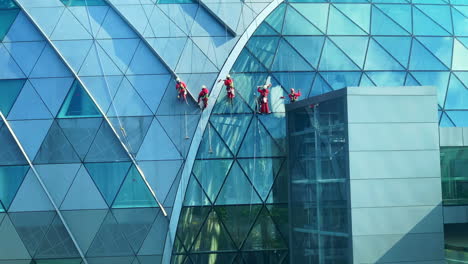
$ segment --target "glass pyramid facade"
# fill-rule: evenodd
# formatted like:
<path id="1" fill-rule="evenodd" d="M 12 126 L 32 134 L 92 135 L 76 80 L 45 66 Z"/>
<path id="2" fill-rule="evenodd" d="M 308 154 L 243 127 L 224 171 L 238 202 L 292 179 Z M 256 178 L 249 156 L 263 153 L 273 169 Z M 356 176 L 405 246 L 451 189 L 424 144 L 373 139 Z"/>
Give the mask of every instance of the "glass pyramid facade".
<path id="1" fill-rule="evenodd" d="M 468 126 L 468 3 L 464 0 L 320 0 L 282 1 L 102 0 L 0 0 L 0 111 L 4 117 L 0 122 L 0 264 L 73 264 L 234 263 L 288 263 L 287 194 L 285 123 L 284 97 L 291 87 L 301 90 L 303 98 L 350 86 L 399 86 L 432 85 L 438 88 L 440 126 Z M 272 83 L 270 97 L 271 115 L 256 114 L 256 85 Z M 212 91 L 209 108 L 202 113 L 193 99 L 203 83 Z M 236 97 L 232 103 L 227 100 L 224 90 L 216 81 L 231 72 L 236 88 Z M 175 100 L 174 77 L 178 76 L 188 84 L 190 95 L 186 103 Z"/>

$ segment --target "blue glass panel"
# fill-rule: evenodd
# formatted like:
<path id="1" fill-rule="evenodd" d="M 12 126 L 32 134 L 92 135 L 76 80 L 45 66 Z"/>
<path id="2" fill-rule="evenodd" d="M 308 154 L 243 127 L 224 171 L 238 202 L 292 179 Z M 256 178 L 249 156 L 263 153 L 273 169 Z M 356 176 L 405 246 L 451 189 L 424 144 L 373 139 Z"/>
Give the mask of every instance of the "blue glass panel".
<path id="1" fill-rule="evenodd" d="M 468 87 L 468 72 L 454 72 L 454 73 L 458 78 L 465 86 L 466 87 Z"/>
<path id="2" fill-rule="evenodd" d="M 13 79 L 24 78 L 26 77 L 20 68 L 16 63 L 12 57 L 5 48 L 3 44 L 0 43 L 0 69 L 2 69 L 2 71 L 0 71 L 0 79 Z"/>
<path id="3" fill-rule="evenodd" d="M 155 200 L 147 186 L 144 182 L 141 176 L 135 166 L 132 166 L 129 171 L 126 178 L 123 183 L 123 184 L 118 193 L 112 206 L 112 208 L 125 208 L 148 207 L 156 207 L 157 205 Z"/>
<path id="4" fill-rule="evenodd" d="M 442 62 L 446 65 L 444 66 L 450 67 L 452 62 L 452 54 L 453 42 L 453 38 L 449 37 L 417 37 L 418 41 L 422 44 L 433 54 Z"/>
<path id="5" fill-rule="evenodd" d="M 312 83 L 315 76 L 315 73 L 308 72 L 306 73 L 278 72 L 273 74 L 276 80 L 278 80 L 282 87 L 287 91 L 291 88 L 295 88 L 296 90 L 301 92 L 302 96 L 300 97 L 301 99 L 307 97 L 311 89 Z"/>
<path id="6" fill-rule="evenodd" d="M 280 147 L 284 150 L 286 150 L 286 122 L 284 122 L 285 115 L 279 114 L 277 113 L 273 115 L 259 115 L 259 118 L 261 122 L 266 129 L 270 134 L 271 136 Z"/>
<path id="7" fill-rule="evenodd" d="M 457 77 L 453 74 L 452 74 L 450 78 L 444 109 L 450 109 L 448 110 L 457 109 L 468 109 L 468 105 L 466 105 L 466 102 L 468 102 L 468 90 Z"/>
<path id="8" fill-rule="evenodd" d="M 306 62 L 304 58 L 299 55 L 296 50 L 289 45 L 284 39 L 281 39 L 278 48 L 275 58 L 271 67 L 271 71 L 309 71 L 313 68 Z"/>
<path id="9" fill-rule="evenodd" d="M 9 30 L 11 26 L 16 18 L 19 12 L 19 9 L 15 8 L 16 9 L 0 9 L 0 40 L 4 40 L 3 39 Z"/>
<path id="10" fill-rule="evenodd" d="M 161 62 L 150 50 L 147 46 L 141 43 L 138 47 L 131 62 L 127 71 L 127 74 L 167 74 L 168 72 L 164 65 Z"/>
<path id="11" fill-rule="evenodd" d="M 104 20 L 101 25 L 102 25 L 97 34 L 97 38 L 101 39 L 112 38 L 137 38 L 137 35 L 133 31 L 122 19 L 116 12 L 111 9 L 110 8 Z"/>
<path id="12" fill-rule="evenodd" d="M 15 102 L 26 80 L 24 79 L 18 79 L 16 80 L 0 80 L 0 110 L 6 117 L 9 113 L 11 108 Z"/>
<path id="13" fill-rule="evenodd" d="M 176 70 L 179 73 L 208 72 L 217 72 L 217 68 L 214 64 L 198 47 L 193 41 L 189 39 L 185 45 L 185 48 L 181 56 L 182 60 L 179 60 Z"/>
<path id="14" fill-rule="evenodd" d="M 171 75 L 131 75 L 126 77 L 127 79 L 139 94 L 153 113 L 155 113 L 158 106 L 162 98 L 163 94 L 171 80 Z"/>
<path id="15" fill-rule="evenodd" d="M 316 36 L 289 36 L 285 38 L 299 53 L 301 55 L 315 68 L 317 68 L 325 38 L 321 36 L 320 37 Z"/>
<path id="16" fill-rule="evenodd" d="M 294 8 L 308 20 L 322 32 L 326 32 L 327 21 L 328 15 L 329 4 L 291 4 L 290 6 L 294 7 Z M 288 8 L 291 9 L 291 7 Z"/>
<path id="17" fill-rule="evenodd" d="M 323 78 L 319 75 L 321 74 L 317 74 L 315 78 L 314 83 L 310 92 L 309 97 L 322 94 L 333 90 L 327 82 L 323 80 Z"/>
<path id="18" fill-rule="evenodd" d="M 122 73 L 116 65 L 110 58 L 104 50 L 97 43 L 93 43 L 86 58 L 83 63 L 78 73 L 81 76 L 90 76 L 111 75 L 121 75 Z"/>
<path id="19" fill-rule="evenodd" d="M 413 76 L 409 73 L 408 73 L 406 78 L 405 85 L 408 86 L 417 86 L 422 85 L 416 80 L 415 80 Z"/>
<path id="20" fill-rule="evenodd" d="M 286 13 L 285 21 L 283 27 L 283 32 L 282 30 L 283 35 L 322 35 L 323 33 L 305 18 L 294 9 L 295 8 L 288 7 Z"/>
<path id="21" fill-rule="evenodd" d="M 278 32 L 282 32 L 282 28 L 284 19 L 285 16 L 284 16 L 286 8 L 287 5 L 283 3 L 284 4 L 279 5 L 265 20 L 265 22 L 269 24 L 271 26 Z"/>
<path id="22" fill-rule="evenodd" d="M 11 109 L 8 118 L 12 120 L 19 119 L 19 120 L 28 119 L 50 119 L 53 117 L 37 93 L 32 86 L 30 82 L 26 82 L 21 92 L 18 96 L 15 103 Z"/>
<path id="23" fill-rule="evenodd" d="M 363 67 L 365 57 L 369 39 L 368 37 L 346 36 L 348 37 L 330 37 L 330 40 L 342 50 L 350 58 L 361 68 Z"/>
<path id="24" fill-rule="evenodd" d="M 408 32 L 412 32 L 412 23 L 411 16 L 412 18 L 411 9 L 411 5 L 406 4 L 402 5 L 396 4 L 380 4 L 375 6 L 400 26 Z"/>
<path id="25" fill-rule="evenodd" d="M 70 65 L 75 72 L 79 72 L 80 69 L 84 61 L 90 50 L 94 40 L 67 40 L 65 41 L 53 41 L 54 45 L 59 49 L 61 54 Z"/>
<path id="26" fill-rule="evenodd" d="M 73 118 L 71 119 L 57 119 L 57 121 L 67 139 L 72 145 L 81 159 L 84 159 L 89 149 L 91 144 L 95 138 L 98 130 L 103 120 L 102 118 Z"/>
<path id="27" fill-rule="evenodd" d="M 63 13 L 56 26 L 50 37 L 51 40 L 73 40 L 92 39 L 91 35 L 73 15 L 67 8 Z"/>
<path id="28" fill-rule="evenodd" d="M 59 205 L 61 204 L 75 177 L 81 164 L 77 163 L 78 164 L 56 164 L 38 165 L 34 167 L 37 169 L 39 175 L 43 181 L 49 192 L 54 202 Z"/>
<path id="29" fill-rule="evenodd" d="M 253 118 L 249 128 L 246 134 L 243 142 L 240 148 L 238 155 L 240 157 L 273 157 L 282 155 L 282 151 L 278 144 L 273 140 L 268 132 L 263 125 L 257 118 Z"/>
<path id="30" fill-rule="evenodd" d="M 20 186 L 30 166 L 0 166 L 0 200 L 4 207 L 8 209 Z"/>
<path id="31" fill-rule="evenodd" d="M 189 181 L 186 192 L 183 204 L 185 206 L 196 206 L 211 205 L 210 201 L 206 195 L 205 194 L 202 188 L 196 179 L 195 176 L 191 176 Z"/>
<path id="32" fill-rule="evenodd" d="M 453 59 L 452 66 L 452 70 L 464 70 L 464 71 L 468 70 L 468 48 L 459 41 L 456 39 L 454 40 Z"/>
<path id="33" fill-rule="evenodd" d="M 83 82 L 86 87 L 93 96 L 99 106 L 103 109 L 108 109 L 115 95 L 120 84 L 123 79 L 122 74 L 117 76 L 112 76 L 82 77 L 80 78 Z"/>
<path id="34" fill-rule="evenodd" d="M 451 34 L 448 32 L 426 15 L 419 10 L 419 9 L 414 6 L 413 9 L 413 33 L 416 35 L 439 36 L 447 36 Z"/>
<path id="35" fill-rule="evenodd" d="M 404 68 L 386 51 L 374 40 L 372 39 L 369 44 L 368 51 L 365 64 L 365 70 L 404 70 Z"/>
<path id="36" fill-rule="evenodd" d="M 182 160 L 173 160 L 169 161 L 147 161 L 139 162 L 140 167 L 144 173 L 150 185 L 157 195 L 161 200 L 165 200 L 171 188 L 174 184 L 178 186 L 177 177 L 178 172 L 181 170 Z"/>
<path id="37" fill-rule="evenodd" d="M 6 259 L 5 263 L 11 264 L 9 263 L 16 264 L 11 259 L 25 259 L 29 261 L 30 257 L 31 258 L 21 239 L 18 235 L 15 229 L 8 216 L 5 216 L 0 226 L 0 232 L 2 236 L 0 240 L 0 254 L 2 257 L 2 259 Z M 29 262 L 17 263 L 20 264 L 24 264 Z"/>
<path id="38" fill-rule="evenodd" d="M 30 76 L 29 75 L 37 60 L 42 52 L 46 42 L 41 41 L 39 42 L 24 42 L 4 43 L 5 47 L 9 52 L 14 59 L 25 75 Z"/>
<path id="39" fill-rule="evenodd" d="M 26 120 L 10 121 L 10 125 L 18 138 L 27 155 L 32 158 L 35 157 L 39 148 L 53 121 L 51 118 L 47 120 Z M 35 133 L 31 133 L 32 130 Z"/>
<path id="40" fill-rule="evenodd" d="M 59 118 L 65 118 L 88 117 L 100 117 L 101 115 L 98 109 L 87 93 L 83 88 L 79 82 L 75 80 L 57 116 Z"/>
<path id="41" fill-rule="evenodd" d="M 253 184 L 263 201 L 266 201 L 268 195 L 275 179 L 278 173 L 283 162 L 283 159 L 258 158 L 260 159 L 242 159 L 238 160 L 238 161 L 242 168 Z"/>
<path id="42" fill-rule="evenodd" d="M 468 125 L 468 111 L 447 111 L 445 112 L 453 122 L 455 126 L 460 127 L 467 127 Z"/>
<path id="43" fill-rule="evenodd" d="M 215 159 L 213 160 L 196 160 L 193 167 L 192 172 L 197 179 L 200 184 L 208 197 L 211 201 L 215 201 L 221 187 L 231 167 L 233 160 L 227 159 Z"/>
<path id="44" fill-rule="evenodd" d="M 33 24 L 29 20 L 24 13 L 25 12 L 20 12 L 17 17 L 13 24 L 11 25 L 10 29 L 5 37 L 3 41 L 6 42 L 13 41 L 11 42 L 18 41 L 40 41 L 44 39 L 39 32 Z"/>
<path id="45" fill-rule="evenodd" d="M 370 17 L 371 5 L 369 4 L 334 4 L 334 8 L 335 7 L 342 12 L 363 30 L 368 33 L 370 32 Z M 352 1 L 335 1 L 338 2 L 358 2 L 354 0 Z M 367 0 L 363 0 L 365 1 L 359 1 L 362 2 L 367 3 Z"/>
<path id="46" fill-rule="evenodd" d="M 329 21 L 333 21 L 333 23 L 329 23 L 328 26 L 327 33 L 331 35 L 367 35 L 367 33 L 363 30 L 351 20 L 348 18 L 334 6 L 331 6 L 329 12 Z"/>
<path id="47" fill-rule="evenodd" d="M 195 21 L 191 29 L 190 35 L 195 36 L 230 36 L 226 28 L 220 23 L 216 21 L 212 15 L 204 8 L 198 8 L 197 13 L 195 17 Z"/>
<path id="48" fill-rule="evenodd" d="M 0 1 L 0 8 L 3 9 L 9 9 L 18 8 L 16 4 L 11 0 L 4 0 Z"/>
<path id="49" fill-rule="evenodd" d="M 124 78 L 120 85 L 119 89 L 116 94 L 110 107 L 106 115 L 112 117 L 117 116 L 147 116 L 152 115 L 151 111 L 145 103 L 126 78 Z"/>
<path id="50" fill-rule="evenodd" d="M 453 122 L 451 120 L 446 113 L 447 112 L 441 112 L 443 113 L 440 119 L 440 121 L 439 126 L 442 127 L 453 127 L 455 126 Z"/>
<path id="51" fill-rule="evenodd" d="M 104 0 L 61 0 L 62 3 L 67 6 L 106 6 L 106 4 Z"/>
<path id="52" fill-rule="evenodd" d="M 379 9 L 374 6 L 372 8 L 371 30 L 371 34 L 374 35 L 409 35 L 411 34 L 407 31 L 401 26 L 396 22 L 386 15 Z"/>
<path id="53" fill-rule="evenodd" d="M 450 72 L 411 72 L 411 73 L 418 82 L 422 85 L 432 86 L 436 86 L 437 90 L 438 102 L 439 105 L 443 106 L 444 104 L 446 94 L 448 85 L 449 76 Z"/>
<path id="54" fill-rule="evenodd" d="M 270 67 L 276 52 L 280 37 L 252 37 L 249 41 L 246 46 L 249 50 L 262 64 L 268 68 Z"/>
<path id="55" fill-rule="evenodd" d="M 98 43 L 112 60 L 119 68 L 122 72 L 126 71 L 128 67 L 130 62 L 134 55 L 140 41 L 139 39 L 114 39 L 110 40 L 98 40 Z"/>
<path id="56" fill-rule="evenodd" d="M 32 170 L 29 170 L 20 187 L 9 209 L 9 212 L 37 211 L 53 211 L 54 209 L 49 199 L 36 177 Z"/>
<path id="57" fill-rule="evenodd" d="M 322 56 L 320 61 L 319 70 L 323 70 L 327 71 L 334 70 L 359 70 L 358 66 L 353 63 L 351 59 L 350 59 L 334 44 L 328 39 L 327 39 L 323 48 L 322 52 Z"/>
<path id="58" fill-rule="evenodd" d="M 251 119 L 251 115 L 237 115 L 233 116 L 227 115 L 213 115 L 210 119 L 213 126 L 218 132 L 223 139 L 229 147 L 233 153 L 237 153 L 244 134 L 249 124 Z"/>
<path id="59" fill-rule="evenodd" d="M 417 8 L 433 20 L 440 26 L 444 29 L 451 34 L 453 33 L 452 28 L 453 28 L 449 5 L 415 5 L 416 9 Z"/>
<path id="60" fill-rule="evenodd" d="M 259 25 L 261 26 L 258 27 L 253 35 L 256 36 L 270 36 L 270 35 L 274 36 L 279 35 L 279 33 L 275 31 L 272 27 L 265 22 Z"/>
<path id="61" fill-rule="evenodd" d="M 192 27 L 199 5 L 197 4 L 178 4 L 176 5 L 161 5 L 157 6 L 165 13 L 161 13 L 158 8 L 154 8 L 153 14 L 150 21 L 153 26 L 152 29 L 161 29 L 163 33 L 162 33 L 161 37 L 165 37 L 184 36 L 189 33 Z M 182 19 L 176 19 L 171 22 L 168 20 L 160 17 L 166 17 L 173 18 L 184 18 Z M 156 34 L 156 37 L 159 37 L 158 32 L 155 30 L 153 34 Z M 179 28 L 184 32 L 179 32 Z M 161 25 L 158 27 L 156 26 Z"/>
<path id="62" fill-rule="evenodd" d="M 412 70 L 448 70 L 448 68 L 417 40 L 413 40 L 412 50 L 411 53 L 409 69 Z"/>
<path id="63" fill-rule="evenodd" d="M 408 64 L 411 47 L 411 43 L 412 37 L 390 37 L 384 36 L 382 37 L 374 37 L 373 39 L 377 41 L 384 49 L 404 67 L 408 67 Z"/>
<path id="64" fill-rule="evenodd" d="M 361 79 L 359 85 L 359 86 L 364 87 L 371 87 L 376 86 L 376 84 L 372 82 L 368 76 L 364 73 L 363 74 L 361 77 Z"/>
<path id="65" fill-rule="evenodd" d="M 68 68 L 65 65 L 57 54 L 50 45 L 46 45 L 43 51 L 29 77 L 33 78 L 36 77 L 71 77 L 72 75 Z"/>
<path id="66" fill-rule="evenodd" d="M 394 72 L 368 72 L 366 73 L 374 83 L 378 86 L 401 86 L 405 85 L 406 73 L 407 72 L 398 72 L 392 71 Z"/>
<path id="67" fill-rule="evenodd" d="M 107 122 L 102 122 L 100 130 L 99 130 L 93 143 L 91 146 L 89 151 L 85 158 L 85 162 L 92 162 L 125 161 L 129 161 L 130 159 L 127 152 L 124 149 L 121 143 Z"/>
<path id="68" fill-rule="evenodd" d="M 199 159 L 222 158 L 229 158 L 233 156 L 231 152 L 219 135 L 217 131 L 213 128 L 210 123 L 206 128 L 200 145 L 198 151 L 196 158 Z"/>
<path id="69" fill-rule="evenodd" d="M 192 39 L 197 46 L 201 49 L 203 53 L 207 55 L 218 68 L 222 68 L 229 54 L 236 43 L 238 39 L 233 37 L 192 37 Z"/>
<path id="70" fill-rule="evenodd" d="M 138 152 L 137 157 L 138 160 L 170 160 L 181 159 L 181 156 L 177 149 L 169 138 L 164 130 L 161 126 L 157 119 L 154 119 L 152 124 L 149 129 L 145 138 Z"/>
<path id="71" fill-rule="evenodd" d="M 468 28 L 465 26 L 467 22 L 468 18 L 461 13 L 458 9 L 452 7 L 452 15 L 454 30 L 454 34 L 457 36 L 468 36 Z"/>
<path id="72" fill-rule="evenodd" d="M 100 210 L 84 210 L 62 211 L 63 216 L 81 249 L 86 252 L 91 244 L 104 219 L 107 214 L 108 209 Z"/>
<path id="73" fill-rule="evenodd" d="M 65 9 L 63 6 L 61 7 L 48 7 L 34 8 L 30 8 L 29 7 L 28 12 L 32 16 L 38 25 L 45 34 L 50 37 L 57 23 Z"/>
<path id="74" fill-rule="evenodd" d="M 321 72 L 320 74 L 327 83 L 335 90 L 345 88 L 345 87 L 356 86 L 358 85 L 361 77 L 361 72 Z"/>
<path id="75" fill-rule="evenodd" d="M 96 37 L 99 30 L 103 21 L 107 14 L 109 7 L 107 6 L 88 6 L 86 7 L 70 7 L 69 9 L 78 20 L 86 29 L 89 32 L 95 37 Z"/>
<path id="76" fill-rule="evenodd" d="M 236 60 L 236 61 L 231 71 L 234 72 L 265 72 L 267 71 L 263 65 L 248 51 L 248 50 L 244 49 L 242 51 Z"/>
<path id="77" fill-rule="evenodd" d="M 190 139 L 194 133 L 197 127 L 200 116 L 196 115 L 190 115 L 175 115 L 161 116 L 157 116 L 157 118 L 163 128 L 167 133 L 167 134 L 182 155 L 186 156 L 190 148 L 191 141 Z"/>
<path id="78" fill-rule="evenodd" d="M 136 155 L 149 128 L 153 120 L 153 116 L 140 116 L 138 117 L 129 117 L 109 118 L 112 124 L 119 136 L 125 143 L 130 153 Z"/>
<path id="79" fill-rule="evenodd" d="M 41 78 L 39 79 L 29 79 L 34 88 L 41 98 L 53 116 L 56 116 L 63 102 L 66 95 L 67 95 L 74 80 L 74 78 Z"/>
<path id="80" fill-rule="evenodd" d="M 177 38 L 161 38 L 147 39 L 152 47 L 163 59 L 172 69 L 175 69 L 182 53 L 187 42 L 187 37 L 179 37 Z"/>

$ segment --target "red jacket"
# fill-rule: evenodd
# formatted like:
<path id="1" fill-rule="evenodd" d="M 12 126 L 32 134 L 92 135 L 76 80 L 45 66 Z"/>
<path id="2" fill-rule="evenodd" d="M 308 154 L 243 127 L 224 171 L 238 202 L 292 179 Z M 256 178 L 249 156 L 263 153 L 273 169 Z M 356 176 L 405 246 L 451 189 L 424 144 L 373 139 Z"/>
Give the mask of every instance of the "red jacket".
<path id="1" fill-rule="evenodd" d="M 267 97 L 269 92 L 269 91 L 268 89 L 264 89 L 259 87 L 258 89 L 257 89 L 260 94 L 264 97 Z"/>
<path id="2" fill-rule="evenodd" d="M 299 90 L 298 92 L 292 93 L 292 92 L 288 95 L 291 101 L 292 102 L 296 101 L 301 95 L 301 93 Z"/>
<path id="3" fill-rule="evenodd" d="M 187 89 L 185 88 L 187 87 L 186 84 L 183 82 L 179 82 L 181 83 L 176 83 L 176 89 L 179 90 L 181 88 Z"/>
<path id="4" fill-rule="evenodd" d="M 233 80 L 231 79 L 226 79 L 225 81 L 224 79 L 224 84 L 226 87 L 230 87 L 233 86 Z"/>
<path id="5" fill-rule="evenodd" d="M 204 100 L 207 99 L 207 95 L 209 94 L 209 90 L 206 88 L 202 88 L 201 92 L 199 94 L 198 99 L 203 98 Z"/>

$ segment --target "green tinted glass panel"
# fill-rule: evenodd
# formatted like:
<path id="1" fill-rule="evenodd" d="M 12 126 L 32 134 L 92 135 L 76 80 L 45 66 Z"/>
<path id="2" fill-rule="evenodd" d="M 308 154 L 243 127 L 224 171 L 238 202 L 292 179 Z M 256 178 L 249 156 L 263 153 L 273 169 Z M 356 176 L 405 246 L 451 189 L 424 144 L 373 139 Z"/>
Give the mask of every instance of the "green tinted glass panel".
<path id="1" fill-rule="evenodd" d="M 19 79 L 15 80 L 0 80 L 0 111 L 6 116 L 7 116 L 20 92 L 26 80 L 24 79 Z M 3 19 L 1 16 L 2 15 L 0 12 L 0 20 Z"/>
<path id="2" fill-rule="evenodd" d="M 35 264 L 78 264 L 82 263 L 80 258 L 76 258 L 78 259 L 52 259 L 36 260 L 31 263 Z"/>
<path id="3" fill-rule="evenodd" d="M 263 208 L 259 215 L 257 220 L 253 228 L 244 244 L 243 249 L 253 250 L 272 249 L 286 249 L 287 245 L 275 225 L 271 218 L 267 209 Z"/>
<path id="4" fill-rule="evenodd" d="M 177 235 L 180 239 L 186 249 L 190 249 L 194 240 L 198 234 L 200 229 L 206 218 L 211 207 L 184 207 L 181 212 L 179 223 L 177 231 Z"/>
<path id="5" fill-rule="evenodd" d="M 157 205 L 155 200 L 152 194 L 143 180 L 141 176 L 135 166 L 132 166 L 113 204 L 113 208 L 123 208 L 146 207 L 156 207 Z"/>
<path id="6" fill-rule="evenodd" d="M 15 20 L 19 12 L 19 9 L 16 8 L 12 9 L 0 10 L 0 40 L 4 40 L 3 39 L 8 32 L 11 26 Z M 0 9 L 2 4 L 0 1 Z"/>
<path id="7" fill-rule="evenodd" d="M 6 9 L 17 8 L 17 6 L 14 2 L 13 0 L 0 0 L 0 9 Z"/>
<path id="8" fill-rule="evenodd" d="M 107 5 L 104 0 L 61 0 L 62 3 L 67 6 L 105 6 Z"/>
<path id="9" fill-rule="evenodd" d="M 468 147 L 442 147 L 440 152 L 441 158 L 442 184 L 443 203 L 446 205 L 468 205 L 468 176 L 466 172 L 468 171 Z"/>
<path id="10" fill-rule="evenodd" d="M 236 250 L 233 242 L 230 238 L 224 226 L 220 221 L 217 215 L 216 211 L 211 211 L 206 221 L 201 230 L 199 235 L 193 245 L 191 251 L 209 251 L 232 250 Z"/>
<path id="11" fill-rule="evenodd" d="M 30 166 L 0 166 L 0 200 L 7 209 L 9 207 L 27 172 Z"/>
<path id="12" fill-rule="evenodd" d="M 60 118 L 90 117 L 100 117 L 101 115 L 98 109 L 94 103 L 78 81 L 75 81 L 72 86 L 61 108 L 57 117 Z"/>

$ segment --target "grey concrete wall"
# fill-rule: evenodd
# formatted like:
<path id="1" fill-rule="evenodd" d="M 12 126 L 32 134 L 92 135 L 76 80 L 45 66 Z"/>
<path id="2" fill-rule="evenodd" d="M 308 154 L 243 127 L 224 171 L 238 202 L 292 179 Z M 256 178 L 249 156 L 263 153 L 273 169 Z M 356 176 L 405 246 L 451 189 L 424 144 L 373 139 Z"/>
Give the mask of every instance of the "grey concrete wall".
<path id="1" fill-rule="evenodd" d="M 353 241 L 353 258 L 355 264 L 372 263 L 444 263 L 444 255 L 443 216 L 440 171 L 439 134 L 437 112 L 437 100 L 435 87 L 392 87 L 364 88 L 352 87 L 347 90 L 348 104 L 350 175 L 351 210 Z"/>

